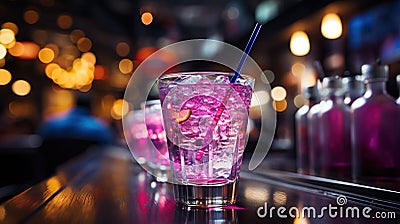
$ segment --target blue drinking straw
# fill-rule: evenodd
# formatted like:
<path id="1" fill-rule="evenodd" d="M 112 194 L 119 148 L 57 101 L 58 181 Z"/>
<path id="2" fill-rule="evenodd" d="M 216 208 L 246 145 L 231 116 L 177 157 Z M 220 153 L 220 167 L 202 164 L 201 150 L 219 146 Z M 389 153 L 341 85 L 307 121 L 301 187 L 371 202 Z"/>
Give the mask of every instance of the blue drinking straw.
<path id="1" fill-rule="evenodd" d="M 230 83 L 235 83 L 237 79 L 240 75 L 240 71 L 242 70 L 244 63 L 252 47 L 261 27 L 261 24 L 257 23 L 246 46 L 243 54 L 242 55 L 238 65 L 236 69 L 235 74 L 230 81 Z M 229 96 L 229 94 L 227 94 L 224 99 L 217 111 L 215 115 L 212 123 L 209 127 L 209 130 L 212 130 L 217 124 L 224 110 L 223 103 L 224 102 L 226 102 Z M 204 153 L 204 150 L 199 150 L 196 155 L 196 159 L 199 160 L 201 159 Z"/>
<path id="2" fill-rule="evenodd" d="M 245 61 L 254 43 L 257 36 L 262 25 L 260 23 L 256 23 L 256 25 L 247 44 L 236 69 L 235 74 L 231 80 L 230 83 L 235 83 L 237 79 L 240 75 L 240 73 L 243 67 Z"/>

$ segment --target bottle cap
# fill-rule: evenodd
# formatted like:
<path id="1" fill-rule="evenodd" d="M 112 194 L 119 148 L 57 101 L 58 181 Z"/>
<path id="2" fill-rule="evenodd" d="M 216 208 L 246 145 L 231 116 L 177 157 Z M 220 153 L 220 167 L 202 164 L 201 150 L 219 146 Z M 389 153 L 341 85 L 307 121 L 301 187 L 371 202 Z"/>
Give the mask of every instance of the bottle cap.
<path id="1" fill-rule="evenodd" d="M 304 90 L 303 94 L 306 99 L 318 100 L 319 98 L 319 94 L 318 90 L 317 85 L 313 85 L 315 86 L 310 86 L 305 89 Z"/>
<path id="2" fill-rule="evenodd" d="M 342 83 L 341 79 L 337 76 L 329 76 L 331 77 L 326 77 L 324 78 L 322 83 L 323 91 L 323 95 L 324 97 L 330 95 L 336 95 L 338 96 L 343 94 Z"/>
<path id="3" fill-rule="evenodd" d="M 332 77 L 325 77 L 323 80 L 322 84 L 323 88 L 328 89 L 341 89 L 342 87 L 342 83 L 339 77 L 335 76 L 330 76 Z"/>
<path id="4" fill-rule="evenodd" d="M 342 81 L 343 89 L 347 92 L 353 89 L 359 90 L 360 89 L 364 89 L 364 84 L 361 76 L 357 75 L 358 76 L 350 76 L 342 78 Z"/>
<path id="5" fill-rule="evenodd" d="M 368 64 L 362 65 L 361 69 L 362 73 L 363 80 L 365 81 L 369 79 L 383 79 L 387 80 L 388 78 L 388 66 L 386 65 L 382 65 L 378 63 L 379 64 Z"/>

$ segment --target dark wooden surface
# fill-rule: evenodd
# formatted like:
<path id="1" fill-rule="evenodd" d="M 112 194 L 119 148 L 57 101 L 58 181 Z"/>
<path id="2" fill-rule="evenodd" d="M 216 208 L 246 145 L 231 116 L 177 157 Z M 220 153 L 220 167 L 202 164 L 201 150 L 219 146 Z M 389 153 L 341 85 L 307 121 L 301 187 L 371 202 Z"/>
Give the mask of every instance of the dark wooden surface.
<path id="1" fill-rule="evenodd" d="M 363 189 L 356 186 L 348 186 L 344 183 L 325 181 L 318 179 L 309 179 L 289 173 L 260 171 L 254 172 L 242 171 L 239 184 L 237 206 L 228 208 L 208 209 L 187 209 L 177 205 L 173 199 L 171 184 L 157 182 L 137 165 L 126 148 L 116 148 L 98 149 L 94 148 L 84 155 L 66 164 L 58 169 L 57 174 L 35 185 L 0 205 L 0 223 L 153 223 L 169 224 L 174 223 L 322 223 L 400 223 L 400 205 L 398 192 L 386 191 L 378 189 L 365 189 L 360 192 L 350 190 L 354 188 Z M 356 206 L 361 209 L 367 206 L 371 207 L 370 215 L 379 212 L 395 212 L 396 218 L 385 219 L 365 218 L 354 219 L 342 217 L 331 218 L 327 213 L 321 218 L 280 218 L 276 211 L 263 218 L 258 217 L 257 212 L 261 206 L 276 207 L 284 207 L 288 210 L 292 207 L 301 208 L 306 206 L 313 207 L 318 211 L 323 207 L 331 205 L 339 207 L 336 200 L 339 195 L 345 195 L 348 200 L 344 206 Z"/>

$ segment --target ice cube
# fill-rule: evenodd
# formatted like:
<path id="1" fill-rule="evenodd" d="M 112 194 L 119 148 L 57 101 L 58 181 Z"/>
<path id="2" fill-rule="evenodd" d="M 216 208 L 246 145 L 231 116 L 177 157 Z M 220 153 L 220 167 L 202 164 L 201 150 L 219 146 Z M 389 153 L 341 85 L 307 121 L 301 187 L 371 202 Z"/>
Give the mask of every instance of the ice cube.
<path id="1" fill-rule="evenodd" d="M 181 84 L 194 84 L 198 82 L 201 78 L 202 78 L 204 77 L 200 75 L 196 75 L 194 76 L 190 76 L 183 78 L 178 82 Z"/>
<path id="2" fill-rule="evenodd" d="M 199 79 L 196 83 L 197 84 L 210 84 L 211 83 L 210 79 L 206 77 L 203 77 Z"/>
<path id="3" fill-rule="evenodd" d="M 230 82 L 229 77 L 224 75 L 221 75 L 217 77 L 216 78 L 214 82 L 216 83 L 220 83 L 229 84 Z"/>

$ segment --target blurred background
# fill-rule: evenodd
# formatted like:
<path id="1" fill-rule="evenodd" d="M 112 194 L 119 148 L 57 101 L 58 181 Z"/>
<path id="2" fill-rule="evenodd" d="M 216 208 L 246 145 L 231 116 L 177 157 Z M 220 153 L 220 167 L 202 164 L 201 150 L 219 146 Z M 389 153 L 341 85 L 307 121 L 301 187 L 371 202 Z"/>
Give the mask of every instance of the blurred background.
<path id="1" fill-rule="evenodd" d="M 77 92 L 90 94 L 93 114 L 113 130 L 119 144 L 124 144 L 121 122 L 124 92 L 133 71 L 145 58 L 160 48 L 179 41 L 196 38 L 209 38 L 224 41 L 243 50 L 256 22 L 262 23 L 263 27 L 250 54 L 263 70 L 272 88 L 271 93 L 264 93 L 260 103 L 273 105 L 278 119 L 272 150 L 283 151 L 294 157 L 294 112 L 305 103 L 301 93 L 304 88 L 315 84 L 319 74 L 313 63 L 319 60 L 326 76 L 338 75 L 343 76 L 359 74 L 361 65 L 374 62 L 378 58 L 391 67 L 387 91 L 397 99 L 398 93 L 395 77 L 400 71 L 400 13 L 400 1 L 364 0 L 225 0 L 146 0 L 1 0 L 0 5 L 0 137 L 2 146 L 24 142 L 30 147 L 37 147 L 41 141 L 31 137 L 43 122 L 69 110 L 75 105 Z M 154 61 L 154 65 L 173 63 L 173 56 L 167 55 Z M 257 138 L 257 122 L 260 118 L 259 114 L 251 113 L 255 128 L 252 132 L 253 138 Z M 15 136 L 31 136 L 21 140 Z"/>

